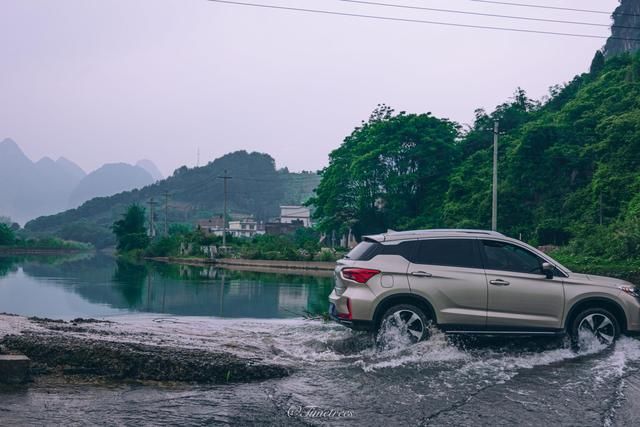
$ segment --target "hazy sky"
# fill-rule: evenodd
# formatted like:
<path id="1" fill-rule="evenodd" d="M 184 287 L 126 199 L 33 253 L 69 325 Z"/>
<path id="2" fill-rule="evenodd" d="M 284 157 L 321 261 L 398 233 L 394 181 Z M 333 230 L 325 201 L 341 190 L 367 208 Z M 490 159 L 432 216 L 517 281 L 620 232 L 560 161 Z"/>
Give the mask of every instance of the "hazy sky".
<path id="1" fill-rule="evenodd" d="M 238 148 L 271 153 L 280 168 L 315 170 L 326 165 L 329 152 L 381 102 L 409 112 L 425 112 L 469 124 L 477 107 L 491 108 L 507 99 L 519 85 L 536 99 L 546 94 L 549 86 L 570 80 L 574 75 L 587 70 L 594 53 L 605 40 L 548 36 L 310 14 L 216 3 L 203 0 L 0 0 L 0 138 L 13 137 L 31 158 L 66 156 L 89 171 L 106 162 L 152 159 L 166 175 L 183 164 L 194 166 L 199 147 L 202 164 Z M 607 36 L 608 28 L 532 22 L 351 4 L 335 0 L 245 0 L 252 2 L 426 20 L 601 35 Z M 610 24 L 609 16 L 605 15 L 495 5 L 469 0 L 371 0 L 381 2 L 479 12 Z M 517 0 L 523 3 L 613 11 L 618 0 Z"/>

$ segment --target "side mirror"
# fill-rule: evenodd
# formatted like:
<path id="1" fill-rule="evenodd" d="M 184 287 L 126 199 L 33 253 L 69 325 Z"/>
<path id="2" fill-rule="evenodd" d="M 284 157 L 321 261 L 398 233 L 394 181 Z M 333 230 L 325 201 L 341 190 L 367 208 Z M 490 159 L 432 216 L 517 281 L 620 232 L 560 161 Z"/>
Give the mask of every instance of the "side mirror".
<path id="1" fill-rule="evenodd" d="M 554 276 L 554 266 L 547 262 L 543 262 L 541 266 L 543 274 L 545 274 L 546 278 L 551 280 Z"/>

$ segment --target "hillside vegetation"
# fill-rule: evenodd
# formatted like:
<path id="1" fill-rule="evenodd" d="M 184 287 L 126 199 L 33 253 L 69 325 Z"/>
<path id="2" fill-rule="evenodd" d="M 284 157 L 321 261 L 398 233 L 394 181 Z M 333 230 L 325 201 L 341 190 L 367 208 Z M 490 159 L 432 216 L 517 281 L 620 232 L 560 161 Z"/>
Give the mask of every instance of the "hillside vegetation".
<path id="1" fill-rule="evenodd" d="M 110 197 L 95 198 L 74 209 L 54 215 L 41 217 L 27 223 L 25 227 L 26 231 L 33 234 L 52 234 L 65 239 L 91 243 L 100 248 L 115 245 L 115 238 L 111 230 L 112 224 L 120 218 L 130 205 L 135 203 L 145 206 L 151 198 L 157 203 L 154 216 L 159 231 L 164 230 L 165 192 L 169 193 L 168 220 L 169 224 L 182 223 L 193 224 L 194 220 L 222 213 L 224 200 L 223 176 L 226 171 L 233 178 L 228 181 L 228 192 L 229 212 L 253 215 L 259 220 L 266 220 L 279 215 L 279 205 L 286 203 L 300 203 L 310 196 L 312 189 L 320 178 L 314 173 L 290 173 L 286 170 L 276 170 L 274 158 L 266 154 L 238 151 L 219 158 L 202 167 L 190 168 L 184 166 L 176 170 L 172 176 L 137 190 L 123 192 Z"/>
<path id="2" fill-rule="evenodd" d="M 640 248 L 640 56 L 624 54 L 606 60 L 599 51 L 589 72 L 578 76 L 564 86 L 552 88 L 549 98 L 543 102 L 532 102 L 520 88 L 511 100 L 499 106 L 491 114 L 477 109 L 473 127 L 464 130 L 455 123 L 425 114 L 397 113 L 382 105 L 330 155 L 330 165 L 322 171 L 322 180 L 313 201 L 321 231 L 344 231 L 350 227 L 359 235 L 393 229 L 455 227 L 490 229 L 493 124 L 496 119 L 500 122 L 499 183 L 498 231 L 538 244 L 566 245 L 570 253 L 616 259 L 638 258 Z"/>

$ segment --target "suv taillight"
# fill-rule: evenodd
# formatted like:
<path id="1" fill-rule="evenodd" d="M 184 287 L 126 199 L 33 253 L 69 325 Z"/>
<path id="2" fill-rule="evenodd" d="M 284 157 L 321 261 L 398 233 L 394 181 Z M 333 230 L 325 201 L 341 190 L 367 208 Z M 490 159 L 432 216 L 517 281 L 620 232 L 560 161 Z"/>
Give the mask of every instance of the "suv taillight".
<path id="1" fill-rule="evenodd" d="M 341 271 L 343 278 L 364 284 L 365 283 L 374 276 L 380 273 L 380 271 L 375 269 L 353 268 L 346 268 Z"/>

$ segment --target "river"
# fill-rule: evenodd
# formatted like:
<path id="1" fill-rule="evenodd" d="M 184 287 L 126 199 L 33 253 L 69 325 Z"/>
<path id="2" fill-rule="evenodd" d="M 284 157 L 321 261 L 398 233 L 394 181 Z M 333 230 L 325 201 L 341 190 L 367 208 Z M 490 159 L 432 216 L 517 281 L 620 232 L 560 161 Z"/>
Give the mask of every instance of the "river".
<path id="1" fill-rule="evenodd" d="M 640 340 L 623 336 L 612 348 L 602 348 L 597 342 L 577 355 L 563 339 L 473 340 L 451 340 L 437 331 L 429 341 L 412 346 L 390 336 L 388 348 L 375 347 L 370 337 L 318 319 L 305 320 L 304 316 L 324 311 L 331 284 L 327 278 L 229 272 L 221 270 L 148 264 L 141 266 L 122 265 L 107 256 L 75 259 L 50 259 L 45 262 L 30 259 L 4 260 L 0 268 L 0 310 L 22 314 L 64 318 L 85 317 L 127 319 L 152 333 L 208 335 L 215 344 L 238 347 L 238 352 L 257 352 L 294 368 L 293 374 L 283 379 L 244 384 L 214 385 L 126 383 L 86 384 L 55 382 L 44 382 L 25 387 L 0 388 L 0 425 L 48 424 L 187 425 L 575 425 L 637 425 L 640 415 Z"/>

